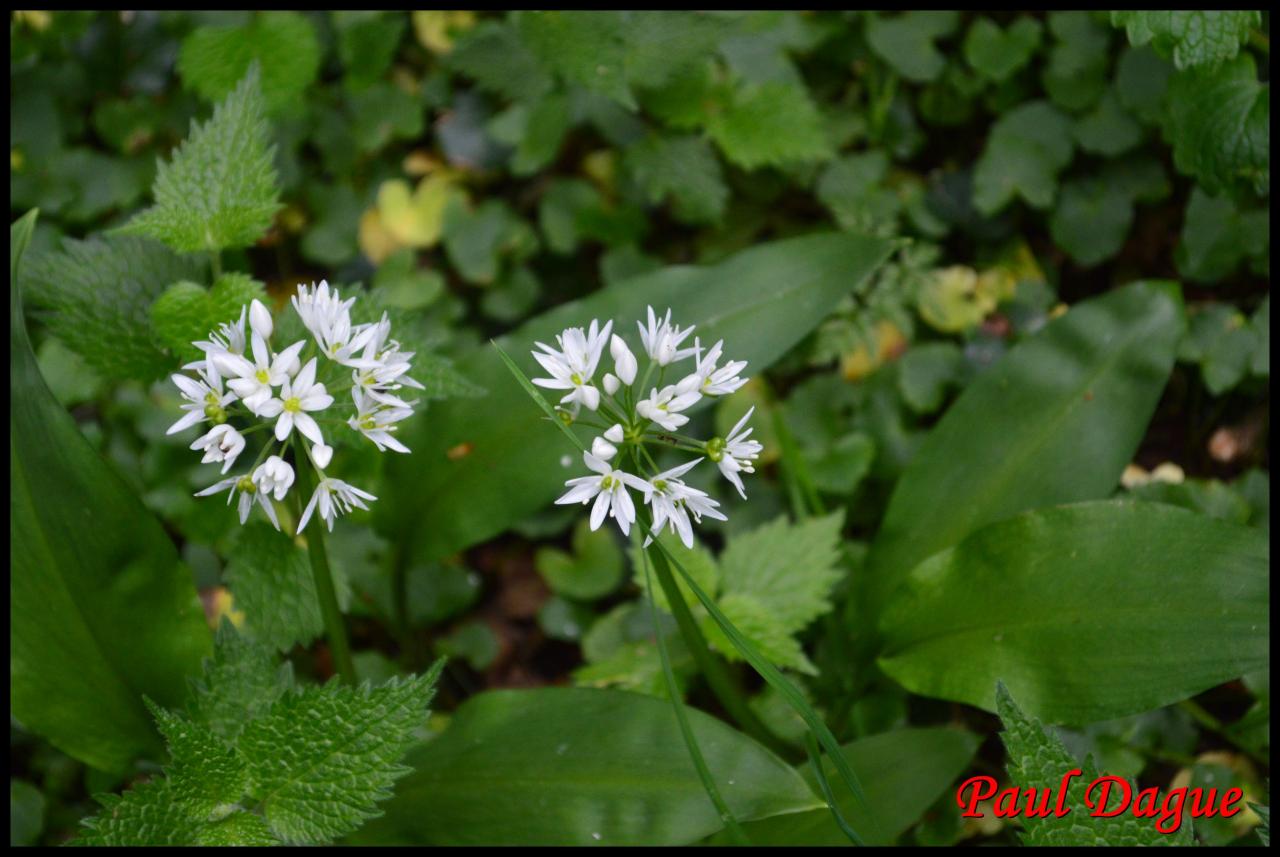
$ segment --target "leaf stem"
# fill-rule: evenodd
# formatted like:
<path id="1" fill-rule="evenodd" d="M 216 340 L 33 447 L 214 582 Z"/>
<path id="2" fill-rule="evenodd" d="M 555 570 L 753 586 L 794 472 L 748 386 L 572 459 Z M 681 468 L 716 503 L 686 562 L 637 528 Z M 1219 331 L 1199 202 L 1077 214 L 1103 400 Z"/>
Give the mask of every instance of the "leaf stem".
<path id="1" fill-rule="evenodd" d="M 308 552 L 317 594 L 335 667 L 343 682 L 349 685 L 356 685 L 356 677 L 342 614 L 337 601 L 335 588 L 325 546 L 324 529 L 320 521 L 316 521 L 311 533 L 307 538 Z M 309 495 L 315 490 L 316 478 L 308 454 L 297 456 L 296 461 L 301 490 L 297 495 L 300 514 L 303 494 Z"/>

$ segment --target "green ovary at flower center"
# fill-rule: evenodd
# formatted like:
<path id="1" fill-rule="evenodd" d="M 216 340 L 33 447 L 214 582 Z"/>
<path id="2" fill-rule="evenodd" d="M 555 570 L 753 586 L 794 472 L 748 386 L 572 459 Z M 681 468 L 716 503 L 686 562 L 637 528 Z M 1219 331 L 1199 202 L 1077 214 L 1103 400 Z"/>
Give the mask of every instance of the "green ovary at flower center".
<path id="1" fill-rule="evenodd" d="M 607 491 L 612 489 L 618 482 L 610 475 L 605 475 L 601 481 L 601 488 Z"/>
<path id="2" fill-rule="evenodd" d="M 267 369 L 264 368 L 256 370 L 255 377 L 261 384 L 268 384 L 270 379 L 269 373 Z"/>
<path id="3" fill-rule="evenodd" d="M 256 487 L 250 477 L 246 475 L 239 478 L 236 483 L 236 488 L 243 493 L 252 494 L 256 492 Z"/>
<path id="4" fill-rule="evenodd" d="M 377 426 L 374 416 L 368 415 L 363 418 L 360 422 L 361 428 L 367 430 L 374 430 Z"/>
<path id="5" fill-rule="evenodd" d="M 290 397 L 283 402 L 283 409 L 288 412 L 294 413 L 298 413 L 303 410 L 300 401 L 297 397 Z"/>
<path id="6" fill-rule="evenodd" d="M 714 462 L 718 462 L 722 460 L 726 443 L 721 437 L 716 437 L 706 442 L 705 447 L 709 459 Z"/>
<path id="7" fill-rule="evenodd" d="M 584 381 L 580 373 L 575 373 L 572 374 L 570 379 L 573 384 L 578 386 L 582 385 Z"/>
<path id="8" fill-rule="evenodd" d="M 653 484 L 655 489 L 660 492 L 664 492 L 669 484 L 664 480 L 656 480 Z"/>

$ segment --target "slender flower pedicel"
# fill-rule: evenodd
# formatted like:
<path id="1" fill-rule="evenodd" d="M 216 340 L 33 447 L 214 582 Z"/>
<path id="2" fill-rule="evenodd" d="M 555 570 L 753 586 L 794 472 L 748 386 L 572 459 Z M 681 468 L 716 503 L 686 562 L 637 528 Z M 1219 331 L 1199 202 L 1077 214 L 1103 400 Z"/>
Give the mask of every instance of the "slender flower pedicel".
<path id="1" fill-rule="evenodd" d="M 735 426 L 728 439 L 716 437 L 705 441 L 673 434 L 691 421 L 685 412 L 705 397 L 724 396 L 742 387 L 748 379 L 739 375 L 747 366 L 746 361 L 727 361 L 722 364 L 723 340 L 705 351 L 696 339 L 692 347 L 680 348 L 695 328 L 672 325 L 670 309 L 661 318 L 649 307 L 646 322 L 637 323 L 648 365 L 641 376 L 636 356 L 621 336 L 611 334 L 612 322 L 591 321 L 588 328 L 570 327 L 557 336 L 559 351 L 539 342 L 533 356 L 552 377 L 532 379 L 533 385 L 568 391 L 555 410 L 566 424 L 578 419 L 583 406 L 606 420 L 598 424 L 591 413 L 582 418 L 603 431 L 583 454 L 583 461 L 592 474 L 566 480 L 567 490 L 556 504 L 591 504 L 590 527 L 595 530 L 612 517 L 625 535 L 638 518 L 631 490 L 639 492 L 653 519 L 646 541 L 668 528 L 688 547 L 693 546 L 693 526 L 705 517 L 726 520 L 717 503 L 705 492 L 687 485 L 682 478 L 704 459 L 710 459 L 745 500 L 745 491 L 740 474 L 754 472 L 753 463 L 763 449 L 746 425 L 752 410 Z M 659 473 L 650 449 L 654 447 L 682 449 L 695 455 L 690 461 Z M 602 391 L 592 382 L 606 341 L 614 366 L 601 380 Z M 663 385 L 671 365 L 692 357 L 691 371 Z M 354 417 L 352 426 L 365 430 Z"/>
<path id="2" fill-rule="evenodd" d="M 287 457 L 315 469 L 319 481 L 297 525 L 300 532 L 317 509 L 330 530 L 337 515 L 377 499 L 374 495 L 325 474 L 335 454 L 325 435 L 344 428 L 362 434 L 381 451 L 410 452 L 395 435 L 399 423 L 413 415 L 416 400 L 407 401 L 398 393 L 405 388 L 423 389 L 409 374 L 413 353 L 401 351 L 386 314 L 375 324 L 353 324 L 350 312 L 356 298 L 344 299 L 323 280 L 318 286 L 300 285 L 291 303 L 312 338 L 296 341 L 276 351 L 270 342 L 277 327 L 268 308 L 257 300 L 242 308 L 237 321 L 223 324 L 195 344 L 205 358 L 182 367 L 196 376 L 177 374 L 171 376 L 183 398 L 183 415 L 167 432 L 173 434 L 200 423 L 213 424 L 190 448 L 203 453 L 202 463 L 221 463 L 224 475 L 257 437 L 263 440 L 253 462 L 244 473 L 218 481 L 195 496 L 207 496 L 227 491 L 228 503 L 236 499 L 242 525 L 257 504 L 278 530 L 279 523 L 273 503 L 283 501 L 300 477 Z M 338 400 L 333 393 L 350 390 L 350 404 L 341 415 L 332 413 Z"/>

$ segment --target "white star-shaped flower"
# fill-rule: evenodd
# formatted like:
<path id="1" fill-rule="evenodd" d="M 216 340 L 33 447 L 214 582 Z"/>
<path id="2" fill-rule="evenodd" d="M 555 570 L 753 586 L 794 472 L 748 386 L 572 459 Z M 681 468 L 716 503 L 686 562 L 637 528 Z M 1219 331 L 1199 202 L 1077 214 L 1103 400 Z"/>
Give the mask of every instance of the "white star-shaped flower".
<path id="1" fill-rule="evenodd" d="M 245 447 L 245 439 L 237 430 L 228 424 L 223 423 L 215 426 L 188 447 L 193 450 L 203 450 L 202 463 L 224 462 L 221 473 L 225 474 Z"/>
<path id="2" fill-rule="evenodd" d="M 280 441 L 285 440 L 296 425 L 299 432 L 314 443 L 323 444 L 323 438 L 319 426 L 309 413 L 323 410 L 333 404 L 334 398 L 327 393 L 324 384 L 315 382 L 316 358 L 311 358 L 294 378 L 285 377 L 279 397 L 269 399 L 260 406 L 259 415 L 268 418 L 279 416 L 275 426 L 275 438 Z"/>
<path id="3" fill-rule="evenodd" d="M 742 498 L 746 499 L 745 489 L 738 472 L 755 473 L 753 463 L 763 449 L 763 445 L 755 440 L 747 440 L 754 429 L 743 427 L 754 411 L 754 405 L 730 431 L 722 449 L 718 453 L 719 457 L 717 463 L 721 472 L 736 488 Z"/>
<path id="4" fill-rule="evenodd" d="M 340 480 L 327 478 L 319 482 L 299 521 L 297 529 L 300 533 L 309 521 L 314 511 L 318 509 L 320 516 L 326 523 L 330 533 L 337 515 L 349 513 L 352 508 L 369 509 L 362 500 L 376 501 L 375 496 Z"/>
<path id="5" fill-rule="evenodd" d="M 636 412 L 641 416 L 652 421 L 668 431 L 674 431 L 689 421 L 689 417 L 681 413 L 700 399 L 701 395 L 693 390 L 684 390 L 678 385 L 669 385 L 661 390 L 653 389 L 647 399 L 641 399 L 636 405 Z"/>
<path id="6" fill-rule="evenodd" d="M 557 500 L 555 504 L 587 503 L 595 499 L 590 516 L 590 526 L 592 530 L 598 529 L 607 515 L 614 517 L 624 535 L 629 534 L 630 525 L 635 522 L 635 506 L 625 487 L 629 486 L 643 492 L 647 486 L 645 480 L 624 471 L 613 469 L 608 462 L 588 452 L 583 452 L 583 461 L 596 475 L 568 479 L 565 484 L 571 489 Z"/>
<path id="7" fill-rule="evenodd" d="M 266 416 L 262 409 L 272 396 L 273 388 L 283 385 L 288 379 L 291 371 L 297 371 L 298 355 L 306 343 L 301 339 L 273 357 L 265 340 L 256 331 L 251 338 L 253 362 L 241 356 L 225 352 L 212 355 L 209 359 L 229 377 L 227 384 L 240 398 L 253 414 Z"/>
<path id="8" fill-rule="evenodd" d="M 579 327 L 569 327 L 556 336 L 560 351 L 540 342 L 535 343 L 543 352 L 533 352 L 533 356 L 552 377 L 531 379 L 533 384 L 546 388 L 571 391 L 560 400 L 561 404 L 579 402 L 593 412 L 599 407 L 600 393 L 592 381 L 605 344 L 611 334 L 612 320 L 599 329 L 598 320 L 592 320 L 587 331 Z"/>
<path id="9" fill-rule="evenodd" d="M 175 373 L 171 378 L 186 402 L 180 406 L 185 414 L 166 431 L 169 436 L 205 420 L 221 415 L 224 419 L 223 409 L 236 399 L 235 393 L 223 393 L 221 378 L 216 368 L 197 363 L 191 365 L 200 376 L 199 380 Z"/>
<path id="10" fill-rule="evenodd" d="M 695 354 L 693 348 L 679 349 L 680 344 L 695 330 L 696 326 L 691 326 L 683 329 L 671 325 L 671 312 L 669 308 L 664 318 L 659 322 L 651 306 L 648 309 L 648 326 L 637 321 L 642 341 L 648 356 L 662 367 Z"/>

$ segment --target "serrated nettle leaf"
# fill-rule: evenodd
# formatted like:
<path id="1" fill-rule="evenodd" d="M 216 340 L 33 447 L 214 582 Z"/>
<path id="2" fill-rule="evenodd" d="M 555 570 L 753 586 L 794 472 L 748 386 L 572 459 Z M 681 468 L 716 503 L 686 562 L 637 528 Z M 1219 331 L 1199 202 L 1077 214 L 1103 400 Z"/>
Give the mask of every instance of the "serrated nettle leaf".
<path id="1" fill-rule="evenodd" d="M 1261 26 L 1262 20 L 1260 11 L 1199 11 L 1114 11 L 1110 12 L 1112 25 L 1125 28 L 1131 44 L 1139 46 L 1149 43 L 1163 55 L 1172 58 L 1179 69 L 1205 64 L 1213 64 L 1235 57 L 1242 43 L 1247 40 L 1252 29 Z"/>
<path id="2" fill-rule="evenodd" d="M 1169 84 L 1164 134 L 1173 147 L 1174 161 L 1181 172 L 1194 176 L 1207 192 L 1213 193 L 1240 188 L 1251 188 L 1262 197 L 1269 194 L 1269 83 L 1260 83 L 1252 56 L 1245 54 L 1216 67 L 1200 67 L 1174 75 Z"/>
<path id="3" fill-rule="evenodd" d="M 624 163 L 642 189 L 651 204 L 660 204 L 670 196 L 676 217 L 688 223 L 716 223 L 722 218 L 729 196 L 720 164 L 708 142 L 700 137 L 654 135 L 624 150 Z"/>
<path id="4" fill-rule="evenodd" d="M 96 797 L 103 807 L 97 814 L 81 821 L 83 829 L 72 844 L 92 846 L 178 846 L 194 844 L 202 825 L 188 814 L 168 781 L 157 779 L 142 784 L 121 795 L 100 795 Z"/>
<path id="5" fill-rule="evenodd" d="M 416 453 L 387 476 L 389 496 L 406 498 L 377 506 L 378 526 L 385 532 L 414 532 L 414 551 L 423 556 L 442 556 L 494 534 L 555 500 L 565 477 L 559 458 L 571 449 L 559 433 L 547 430 L 543 411 L 522 390 L 497 353 L 488 346 L 465 355 L 457 362 L 460 373 L 510 404 L 499 414 L 480 400 L 450 402 L 434 409 L 430 419 L 408 423 L 405 441 Z M 810 236 L 759 246 L 712 267 L 674 267 L 618 283 L 586 299 L 564 304 L 497 341 L 527 376 L 537 368 L 528 352 L 531 344 L 593 317 L 621 322 L 642 317 L 647 305 L 670 307 L 683 324 L 698 324 L 698 335 L 711 342 L 721 338 L 756 371 L 764 369 L 815 326 L 852 286 L 870 274 L 891 252 L 888 241 L 852 234 Z M 431 527 L 417 527 L 409 522 L 429 519 Z"/>
<path id="6" fill-rule="evenodd" d="M 169 705 L 181 696 L 184 675 L 193 673 L 209 647 L 209 636 L 192 582 L 170 539 L 113 468 L 101 461 L 64 409 L 53 398 L 40 375 L 25 329 L 20 293 L 19 260 L 32 235 L 34 211 L 11 226 L 11 638 L 11 713 L 29 729 L 69 754 L 103 770 L 124 770 L 136 756 L 153 755 L 160 746 L 140 696 L 144 693 Z"/>
<path id="7" fill-rule="evenodd" d="M 268 145 L 268 129 L 257 69 L 254 65 L 202 126 L 193 120 L 191 134 L 168 163 L 160 163 L 153 191 L 155 205 L 137 215 L 119 231 L 155 237 L 179 252 L 207 252 L 252 245 L 265 233 L 280 206 L 276 172 L 272 161 L 274 148 Z"/>
<path id="8" fill-rule="evenodd" d="M 705 117 L 706 131 L 721 149 L 728 160 L 746 169 L 754 169 L 761 166 L 821 161 L 831 157 L 832 147 L 819 111 L 805 87 L 795 84 L 768 83 L 739 85 L 729 96 L 721 108 Z"/>
<path id="9" fill-rule="evenodd" d="M 1154 820 L 1137 818 L 1128 812 L 1111 817 L 1097 816 L 1086 810 L 1085 791 L 1100 774 L 1090 757 L 1081 763 L 1071 755 L 1058 737 L 1046 732 L 1038 720 L 1023 713 L 1003 684 L 998 684 L 995 695 L 997 710 L 1005 729 L 1001 737 L 1008 753 L 1008 771 L 1015 785 L 1022 790 L 1034 789 L 1033 794 L 1057 793 L 1065 774 L 1070 770 L 1081 769 L 1081 775 L 1072 779 L 1061 799 L 1062 805 L 1071 809 L 1070 815 L 1057 816 L 1053 811 L 1037 817 L 1025 816 L 1023 844 L 1037 846 L 1121 846 L 1192 845 L 1191 823 L 1184 819 L 1176 834 L 1170 835 L 1158 831 Z M 1109 800 L 1107 808 L 1114 809 L 1118 804 Z"/>
<path id="10" fill-rule="evenodd" d="M 966 389 L 920 446 L 896 486 L 870 556 L 867 581 L 874 600 L 885 597 L 919 561 L 955 543 L 981 525 L 1031 508 L 1109 496 L 1137 447 L 1169 375 L 1184 323 L 1181 301 L 1167 283 L 1139 282 L 1081 303 L 1014 348 Z"/>
<path id="11" fill-rule="evenodd" d="M 821 518 L 815 518 L 793 524 L 782 518 L 731 539 L 720 559 L 722 593 L 750 596 L 769 606 L 769 611 L 787 633 L 796 634 L 830 608 L 830 591 L 843 572 L 839 564 L 839 546 L 843 512 L 835 512 Z"/>
<path id="12" fill-rule="evenodd" d="M 723 826 L 689 760 L 668 701 L 615 690 L 545 688 L 525 691 L 491 691 L 469 699 L 455 714 L 448 731 L 409 754 L 414 773 L 400 784 L 383 817 L 365 826 L 355 839 L 361 843 L 576 845 L 611 844 L 692 844 Z M 797 773 L 754 741 L 694 708 L 686 712 L 709 768 L 735 817 L 746 820 L 822 806 Z"/>
<path id="13" fill-rule="evenodd" d="M 174 368 L 174 360 L 164 353 L 153 332 L 149 313 L 154 300 L 173 282 L 202 278 L 206 266 L 202 260 L 178 256 L 160 243 L 144 238 L 109 236 L 80 241 L 64 238 L 58 250 L 31 257 L 23 266 L 22 282 L 37 316 L 47 329 L 103 376 L 113 379 L 155 380 Z"/>
<path id="14" fill-rule="evenodd" d="M 268 11 L 256 13 L 242 26 L 209 25 L 196 29 L 184 39 L 178 59 L 178 70 L 185 85 L 209 101 L 219 101 L 233 91 L 255 62 L 261 69 L 261 87 L 267 110 L 275 113 L 295 105 L 298 98 L 315 79 L 320 66 L 322 50 L 313 25 L 305 15 L 295 12 Z"/>
<path id="15" fill-rule="evenodd" d="M 324 626 L 312 572 L 305 552 L 294 544 L 293 539 L 264 522 L 255 520 L 242 527 L 230 552 L 224 577 L 234 596 L 237 609 L 245 613 L 245 631 L 254 638 L 285 652 L 296 644 L 307 644 L 322 633 Z"/>
<path id="16" fill-rule="evenodd" d="M 212 821 L 224 816 L 243 796 L 249 784 L 247 767 L 234 748 L 228 745 L 210 728 L 169 712 L 147 700 L 148 706 L 168 746 L 171 759 L 164 772 L 173 798 L 194 821 Z"/>
<path id="17" fill-rule="evenodd" d="M 191 343 L 204 339 L 221 324 L 236 321 L 242 309 L 249 306 L 253 300 L 268 300 L 263 284 L 244 274 L 228 273 L 219 278 L 209 290 L 191 281 L 180 281 L 171 285 L 151 304 L 150 315 L 156 338 L 182 362 L 201 359 L 202 353 Z"/>
<path id="18" fill-rule="evenodd" d="M 444 663 L 440 661 L 427 673 L 415 677 L 395 678 L 380 687 L 349 687 L 333 681 L 324 686 L 288 691 L 260 716 L 248 724 L 236 745 L 250 768 L 253 796 L 257 799 L 270 829 L 284 841 L 300 844 L 322 844 L 353 832 L 361 823 L 380 814 L 376 805 L 390 797 L 393 784 L 411 770 L 401 762 L 417 728 L 424 726 L 437 677 Z"/>
<path id="19" fill-rule="evenodd" d="M 1127 501 L 1097 501 L 1027 512 L 980 529 L 954 547 L 922 561 L 890 599 L 879 621 L 883 642 L 880 667 L 911 691 L 993 709 L 995 680 L 1005 681 L 1029 712 L 1055 723 L 1082 724 L 1133 714 L 1171 704 L 1268 664 L 1269 540 L 1265 532 L 1220 521 L 1168 505 Z"/>
<path id="20" fill-rule="evenodd" d="M 228 620 L 224 620 L 216 635 L 213 654 L 205 660 L 200 678 L 191 678 L 185 711 L 190 719 L 206 726 L 225 739 L 234 741 L 247 723 L 272 704 L 277 696 L 292 684 L 292 674 L 288 664 L 279 666 L 274 648 L 240 635 Z"/>

